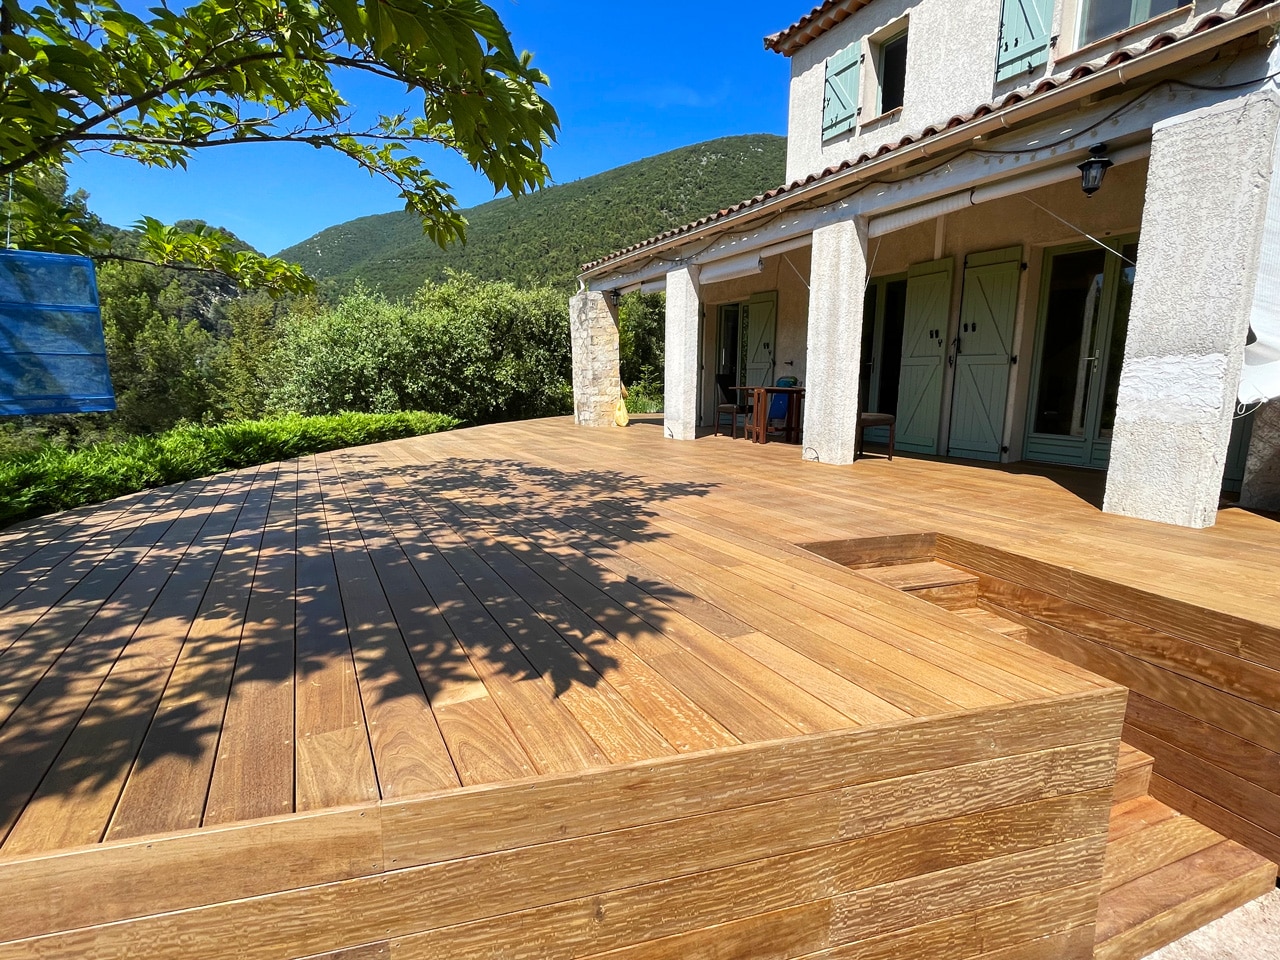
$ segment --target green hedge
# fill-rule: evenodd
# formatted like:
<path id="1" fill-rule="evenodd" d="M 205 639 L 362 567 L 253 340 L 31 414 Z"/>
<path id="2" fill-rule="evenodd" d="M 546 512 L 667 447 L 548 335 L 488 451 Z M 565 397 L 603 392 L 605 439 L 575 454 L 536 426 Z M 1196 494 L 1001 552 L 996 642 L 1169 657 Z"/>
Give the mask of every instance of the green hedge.
<path id="1" fill-rule="evenodd" d="M 382 414 L 349 413 L 311 417 L 293 415 L 273 419 L 233 422 L 215 426 L 181 426 L 158 435 L 137 437 L 116 443 L 102 443 L 76 450 L 53 446 L 0 463 L 0 525 L 83 505 L 101 502 L 129 493 L 235 469 L 332 450 L 437 432 L 455 427 L 458 421 L 443 415 L 415 412 Z"/>

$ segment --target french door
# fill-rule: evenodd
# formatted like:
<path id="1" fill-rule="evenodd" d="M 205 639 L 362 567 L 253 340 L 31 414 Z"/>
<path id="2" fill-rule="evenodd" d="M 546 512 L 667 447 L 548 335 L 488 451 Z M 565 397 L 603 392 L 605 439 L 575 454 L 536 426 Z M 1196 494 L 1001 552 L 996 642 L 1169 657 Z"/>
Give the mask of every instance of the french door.
<path id="1" fill-rule="evenodd" d="M 966 258 L 959 330 L 953 342 L 954 351 L 950 358 L 955 370 L 948 456 L 999 461 L 1002 453 L 1014 330 L 1021 273 L 1021 247 L 1003 250 L 971 255 Z"/>
<path id="2" fill-rule="evenodd" d="M 933 454 L 938 453 L 938 437 L 941 414 L 945 345 L 951 296 L 953 260 L 948 259 L 912 266 L 908 272 L 896 419 L 896 446 L 902 450 Z"/>
<path id="3" fill-rule="evenodd" d="M 1047 252 L 1030 397 L 1025 459 L 1103 468 L 1108 464 L 1134 279 L 1137 241 L 1132 238 L 1113 243 L 1114 252 L 1089 243 Z"/>

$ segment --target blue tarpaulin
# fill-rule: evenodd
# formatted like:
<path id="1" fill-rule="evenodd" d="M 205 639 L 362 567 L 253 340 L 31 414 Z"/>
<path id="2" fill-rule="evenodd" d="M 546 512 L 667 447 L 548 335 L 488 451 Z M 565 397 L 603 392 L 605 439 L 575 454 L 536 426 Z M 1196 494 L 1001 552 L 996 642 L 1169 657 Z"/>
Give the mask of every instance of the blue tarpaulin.
<path id="1" fill-rule="evenodd" d="M 22 415 L 101 412 L 115 410 L 116 404 L 108 369 L 93 263 L 84 257 L 0 249 L 0 415 Z"/>

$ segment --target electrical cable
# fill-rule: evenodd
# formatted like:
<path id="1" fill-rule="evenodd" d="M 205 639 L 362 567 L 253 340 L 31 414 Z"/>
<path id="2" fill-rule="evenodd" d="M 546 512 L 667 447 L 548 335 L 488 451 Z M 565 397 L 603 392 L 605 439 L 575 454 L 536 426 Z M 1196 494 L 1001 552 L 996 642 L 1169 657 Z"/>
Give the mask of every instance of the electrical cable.
<path id="1" fill-rule="evenodd" d="M 1092 124 L 1055 141 L 1025 146 L 1020 148 L 998 149 L 972 148 L 975 153 L 989 155 L 1013 155 L 1053 148 L 1077 139 L 1121 115 L 1145 99 L 1151 94 L 1164 87 L 1179 86 L 1202 91 L 1227 91 L 1257 86 L 1280 78 L 1280 71 L 1256 79 L 1223 85 L 1199 84 L 1173 78 L 1155 82 L 1139 92 L 1130 100 L 1116 108 Z"/>
<path id="2" fill-rule="evenodd" d="M 1086 231 L 1082 228 L 1060 216 L 1024 194 L 1022 198 L 1087 239 L 1111 253 L 1127 264 L 1136 267 L 1136 262 L 1126 257 L 1122 253 Z"/>

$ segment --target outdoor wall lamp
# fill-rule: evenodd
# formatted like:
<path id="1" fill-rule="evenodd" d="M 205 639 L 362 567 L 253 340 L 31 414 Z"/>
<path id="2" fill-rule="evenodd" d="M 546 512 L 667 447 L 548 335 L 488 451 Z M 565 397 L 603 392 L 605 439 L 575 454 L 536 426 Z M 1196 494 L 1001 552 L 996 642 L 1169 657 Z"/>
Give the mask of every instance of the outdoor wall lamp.
<path id="1" fill-rule="evenodd" d="M 1113 162 L 1106 155 L 1108 146 L 1104 143 L 1097 143 L 1090 148 L 1091 157 L 1077 167 L 1081 172 L 1081 187 L 1086 196 L 1091 197 L 1100 189 L 1107 169 L 1113 166 Z"/>
<path id="2" fill-rule="evenodd" d="M 620 303 L 622 295 L 619 289 L 613 288 L 608 292 L 613 306 L 617 307 Z"/>

